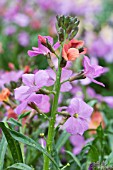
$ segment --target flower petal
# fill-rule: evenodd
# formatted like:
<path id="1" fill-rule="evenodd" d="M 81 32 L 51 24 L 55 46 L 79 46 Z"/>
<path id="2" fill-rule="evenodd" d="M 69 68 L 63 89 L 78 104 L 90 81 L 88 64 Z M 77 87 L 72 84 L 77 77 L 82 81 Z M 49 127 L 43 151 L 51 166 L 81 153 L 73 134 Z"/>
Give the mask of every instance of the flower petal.
<path id="1" fill-rule="evenodd" d="M 71 90 L 72 88 L 72 84 L 71 86 L 70 82 L 66 82 L 62 84 L 61 87 L 60 91 L 63 92 L 67 92 Z"/>
<path id="2" fill-rule="evenodd" d="M 72 117 L 70 117 L 65 123 L 64 125 L 63 125 L 67 132 L 73 135 L 78 133 L 77 124 L 76 123 L 76 119 Z"/>
<path id="3" fill-rule="evenodd" d="M 34 74 L 23 74 L 22 76 L 22 80 L 25 85 L 28 86 L 33 86 L 34 84 Z"/>
<path id="4" fill-rule="evenodd" d="M 66 80 L 69 79 L 72 74 L 72 71 L 67 69 L 62 69 L 61 79 L 61 83 L 62 82 Z"/>
<path id="5" fill-rule="evenodd" d="M 79 99 L 79 117 L 85 119 L 90 118 L 91 115 L 93 111 L 93 108 L 84 102 L 83 100 Z"/>
<path id="6" fill-rule="evenodd" d="M 102 83 L 94 79 L 91 79 L 91 81 L 104 87 L 106 86 Z"/>
<path id="7" fill-rule="evenodd" d="M 78 98 L 73 98 L 71 101 L 69 106 L 67 110 L 70 114 L 71 116 L 75 114 L 76 112 L 78 115 L 79 111 L 79 102 Z"/>
<path id="8" fill-rule="evenodd" d="M 40 88 L 46 85 L 49 78 L 49 77 L 46 71 L 44 70 L 39 70 L 35 75 L 35 85 L 38 85 L 36 86 Z"/>
<path id="9" fill-rule="evenodd" d="M 18 104 L 17 108 L 16 106 L 15 113 L 20 114 L 26 109 L 27 105 L 27 101 L 22 102 L 19 106 Z"/>
<path id="10" fill-rule="evenodd" d="M 15 91 L 15 99 L 16 99 L 20 101 L 24 100 L 25 99 L 31 94 L 30 89 L 30 87 L 26 86 L 22 86 L 18 88 L 17 88 L 13 91 Z"/>
<path id="11" fill-rule="evenodd" d="M 60 43 L 58 42 L 54 44 L 53 47 L 55 51 L 60 47 Z"/>

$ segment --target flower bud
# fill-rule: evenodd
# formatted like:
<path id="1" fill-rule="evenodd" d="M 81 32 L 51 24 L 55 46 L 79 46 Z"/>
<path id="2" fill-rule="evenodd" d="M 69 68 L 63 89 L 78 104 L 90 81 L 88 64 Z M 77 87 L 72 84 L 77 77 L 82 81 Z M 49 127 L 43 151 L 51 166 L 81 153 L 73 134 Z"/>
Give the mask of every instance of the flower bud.
<path id="1" fill-rule="evenodd" d="M 64 15 L 60 16 L 55 17 L 57 18 L 57 20 L 58 26 L 61 27 L 64 25 Z"/>
<path id="2" fill-rule="evenodd" d="M 38 39 L 39 39 L 42 45 L 46 45 L 46 38 L 42 37 L 44 36 L 38 35 Z"/>
<path id="3" fill-rule="evenodd" d="M 64 27 L 67 28 L 70 22 L 70 16 L 66 16 L 64 22 Z"/>
<path id="4" fill-rule="evenodd" d="M 52 53 L 56 53 L 55 52 L 53 48 L 49 42 L 47 38 L 46 39 L 46 45 L 45 45 Z"/>
<path id="5" fill-rule="evenodd" d="M 75 37 L 78 32 L 78 27 L 77 27 L 73 30 L 72 30 L 71 34 L 70 32 L 69 40 L 71 40 Z"/>
<path id="6" fill-rule="evenodd" d="M 54 69 L 55 67 L 52 60 L 51 59 L 50 53 L 48 53 L 47 56 L 47 60 L 50 67 L 50 68 Z"/>
<path id="7" fill-rule="evenodd" d="M 61 27 L 60 26 L 58 33 L 59 41 L 62 42 L 64 41 L 65 33 L 64 29 Z"/>
<path id="8" fill-rule="evenodd" d="M 86 78 L 84 74 L 84 71 L 82 71 L 78 73 L 74 76 L 70 77 L 69 81 L 71 82 L 75 80 L 83 79 Z"/>
<path id="9" fill-rule="evenodd" d="M 67 27 L 66 32 L 67 34 L 71 34 L 69 33 L 71 32 L 73 28 L 73 24 L 71 24 Z"/>

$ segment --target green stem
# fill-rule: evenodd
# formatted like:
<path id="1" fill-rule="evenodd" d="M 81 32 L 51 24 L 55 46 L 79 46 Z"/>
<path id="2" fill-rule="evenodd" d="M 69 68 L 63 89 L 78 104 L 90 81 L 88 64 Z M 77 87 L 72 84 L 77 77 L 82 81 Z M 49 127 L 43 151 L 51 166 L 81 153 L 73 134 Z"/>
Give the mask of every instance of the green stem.
<path id="1" fill-rule="evenodd" d="M 52 147 L 54 135 L 54 129 L 55 131 L 54 127 L 56 119 L 56 113 L 58 105 L 58 101 L 60 90 L 61 85 L 60 83 L 61 73 L 62 69 L 60 67 L 61 57 L 60 55 L 58 62 L 58 69 L 56 77 L 55 88 L 55 92 L 57 93 L 55 93 L 53 102 L 51 112 L 51 116 L 48 132 L 47 147 L 46 146 L 47 150 L 47 151 L 50 155 L 52 151 Z M 46 156 L 44 156 L 44 165 L 43 170 L 49 170 L 49 158 Z"/>

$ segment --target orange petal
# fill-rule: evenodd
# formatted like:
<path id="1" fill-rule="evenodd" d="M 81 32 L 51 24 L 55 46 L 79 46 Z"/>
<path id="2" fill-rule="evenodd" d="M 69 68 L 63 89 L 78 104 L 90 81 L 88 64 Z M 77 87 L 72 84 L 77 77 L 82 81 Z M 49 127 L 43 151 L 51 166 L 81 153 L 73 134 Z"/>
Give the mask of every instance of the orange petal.
<path id="1" fill-rule="evenodd" d="M 6 99 L 9 97 L 10 93 L 9 89 L 5 88 L 5 90 L 4 88 L 0 94 L 0 101 L 8 100 Z"/>
<path id="2" fill-rule="evenodd" d="M 74 48 L 71 48 L 68 50 L 67 57 L 69 61 L 73 61 L 77 59 L 79 56 L 79 50 Z"/>
<path id="3" fill-rule="evenodd" d="M 67 56 L 68 48 L 68 44 L 65 44 L 63 47 L 62 52 L 62 56 L 67 62 L 68 60 Z"/>
<path id="4" fill-rule="evenodd" d="M 84 43 L 84 41 L 80 40 L 73 39 L 70 41 L 71 45 L 72 48 L 76 48 L 83 47 Z"/>

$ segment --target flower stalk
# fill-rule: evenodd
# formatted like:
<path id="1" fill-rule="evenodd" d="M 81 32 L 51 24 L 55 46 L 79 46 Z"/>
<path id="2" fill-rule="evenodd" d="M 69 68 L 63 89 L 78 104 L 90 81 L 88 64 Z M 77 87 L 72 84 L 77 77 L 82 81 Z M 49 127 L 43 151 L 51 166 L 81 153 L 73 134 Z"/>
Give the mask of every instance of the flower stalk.
<path id="1" fill-rule="evenodd" d="M 61 74 L 62 68 L 60 67 L 61 59 L 61 54 L 58 60 L 58 69 L 56 77 L 56 81 L 55 84 L 54 89 L 56 93 L 55 93 L 53 102 L 51 112 L 51 116 L 48 132 L 47 147 L 46 146 L 47 150 L 47 151 L 50 155 L 52 151 L 53 140 L 54 136 L 54 132 L 55 128 L 54 127 L 56 119 L 56 113 L 58 104 L 58 100 L 60 91 L 61 83 L 60 84 Z M 49 170 L 49 158 L 46 156 L 44 156 L 44 163 L 43 170 Z"/>

